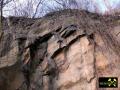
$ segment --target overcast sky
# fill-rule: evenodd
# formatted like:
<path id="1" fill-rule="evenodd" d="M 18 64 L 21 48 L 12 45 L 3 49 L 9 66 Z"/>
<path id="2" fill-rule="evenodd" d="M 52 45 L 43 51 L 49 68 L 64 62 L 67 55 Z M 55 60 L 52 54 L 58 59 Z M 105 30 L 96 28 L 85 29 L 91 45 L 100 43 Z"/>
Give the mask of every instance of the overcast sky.
<path id="1" fill-rule="evenodd" d="M 90 2 L 88 1 L 92 1 L 91 6 L 90 5 L 89 9 L 94 12 L 94 6 L 93 8 L 92 4 L 95 4 L 100 11 L 100 13 L 105 13 L 103 12 L 108 11 L 108 8 L 107 8 L 105 3 L 103 2 L 106 0 L 86 0 L 86 1 Z M 107 0 L 110 2 L 106 4 L 109 4 L 112 9 L 117 8 L 115 7 L 119 7 L 120 9 L 120 6 L 117 5 L 120 5 L 120 0 Z M 55 4 L 54 0 L 44 0 L 45 4 L 44 2 L 44 5 L 51 6 L 52 7 L 54 3 L 55 6 Z M 6 5 L 8 6 L 4 8 L 4 10 L 13 9 L 11 8 L 15 6 L 14 5 L 14 3 L 8 5 Z M 24 2 L 28 0 L 17 0 L 18 2 L 17 7 L 19 4 L 23 4 L 23 5 L 26 3 Z M 12 13 L 7 11 L 5 11 L 4 14 L 5 16 L 12 15 Z M 78 5 L 82 2 L 80 1 L 84 2 L 85 0 L 77 0 L 78 4 Z M 33 5 L 36 6 L 36 5 L 37 4 Z M 34 0 L 34 1 L 35 1 L 36 0 Z M 45 7 L 44 6 L 44 8 L 45 8 Z M 13 6 L 12 6 L 12 5 L 13 5 Z"/>

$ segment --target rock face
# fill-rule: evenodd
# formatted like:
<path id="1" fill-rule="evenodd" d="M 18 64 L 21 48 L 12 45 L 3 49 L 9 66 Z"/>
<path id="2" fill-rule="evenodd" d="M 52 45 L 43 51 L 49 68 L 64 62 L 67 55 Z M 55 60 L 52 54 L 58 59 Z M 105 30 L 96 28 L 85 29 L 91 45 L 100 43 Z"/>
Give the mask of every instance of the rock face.
<path id="1" fill-rule="evenodd" d="M 8 20 L 4 20 L 5 23 L 4 34 L 1 39 L 0 44 L 0 90 L 120 90 L 120 83 L 118 83 L 118 88 L 114 89 L 106 88 L 99 88 L 99 83 L 98 81 L 99 77 L 117 77 L 120 82 L 120 16 L 102 16 L 84 11 L 72 10 L 64 10 L 58 12 L 50 13 L 40 19 L 35 20 L 22 17 L 9 17 Z"/>

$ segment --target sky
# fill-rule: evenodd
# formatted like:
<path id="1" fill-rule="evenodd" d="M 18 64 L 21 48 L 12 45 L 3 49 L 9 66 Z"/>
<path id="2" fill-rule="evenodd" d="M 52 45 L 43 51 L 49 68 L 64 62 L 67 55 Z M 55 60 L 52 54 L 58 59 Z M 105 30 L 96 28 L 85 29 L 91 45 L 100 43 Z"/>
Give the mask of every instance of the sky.
<path id="1" fill-rule="evenodd" d="M 106 2 L 106 5 L 104 1 L 108 1 L 106 0 L 86 0 L 87 1 L 89 2 L 92 1 L 90 6 L 88 7 L 90 11 L 94 12 L 94 8 L 93 4 L 95 4 L 99 10 L 101 14 L 102 12 L 104 14 L 105 11 L 109 11 L 108 7 L 106 7 L 107 3 Z M 118 7 L 119 7 L 120 10 L 120 6 L 117 5 L 120 5 L 120 0 L 108 0 L 109 1 L 109 4 L 112 9 L 114 9 Z M 11 8 L 11 10 L 13 6 L 14 8 L 14 4 L 12 1 L 12 4 L 8 5 L 6 5 L 8 6 L 4 8 L 5 12 L 4 11 L 4 16 L 8 16 L 13 14 L 12 13 L 7 11 L 7 10 Z M 44 2 L 44 8 L 46 8 L 45 5 L 48 6 L 52 7 L 54 3 L 55 6 L 55 2 L 52 0 L 44 0 L 45 4 Z M 18 6 L 21 4 L 21 5 L 26 3 L 24 2 L 28 0 L 16 0 L 19 2 L 15 5 Z M 81 2 L 84 2 L 85 0 L 81 0 L 77 0 L 78 6 L 80 4 L 81 6 Z M 34 4 L 34 7 L 36 7 L 36 4 Z M 84 9 L 84 4 L 83 7 Z"/>
<path id="2" fill-rule="evenodd" d="M 101 13 L 105 13 L 103 12 L 108 11 L 110 10 L 106 7 L 107 2 L 106 5 L 104 1 L 109 1 L 109 3 L 108 3 L 112 9 L 114 9 L 119 6 L 116 6 L 119 4 L 120 5 L 120 0 L 86 0 L 88 1 L 92 1 L 92 3 L 96 5 L 99 9 Z M 81 0 L 76 0 L 79 2 Z M 118 7 L 120 8 L 120 6 Z"/>

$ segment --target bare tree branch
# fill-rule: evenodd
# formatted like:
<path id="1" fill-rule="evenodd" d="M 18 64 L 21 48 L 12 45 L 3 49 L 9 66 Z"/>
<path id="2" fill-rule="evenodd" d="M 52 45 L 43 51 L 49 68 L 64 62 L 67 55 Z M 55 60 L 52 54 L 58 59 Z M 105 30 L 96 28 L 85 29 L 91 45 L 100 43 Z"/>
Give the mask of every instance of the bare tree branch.
<path id="1" fill-rule="evenodd" d="M 39 5 L 43 3 L 43 0 L 40 0 L 36 7 L 35 12 L 32 17 L 32 18 L 36 18 L 35 17 L 38 11 Z"/>
<path id="2" fill-rule="evenodd" d="M 7 0 L 7 1 L 3 3 L 3 7 L 9 3 L 13 1 L 11 0 Z"/>

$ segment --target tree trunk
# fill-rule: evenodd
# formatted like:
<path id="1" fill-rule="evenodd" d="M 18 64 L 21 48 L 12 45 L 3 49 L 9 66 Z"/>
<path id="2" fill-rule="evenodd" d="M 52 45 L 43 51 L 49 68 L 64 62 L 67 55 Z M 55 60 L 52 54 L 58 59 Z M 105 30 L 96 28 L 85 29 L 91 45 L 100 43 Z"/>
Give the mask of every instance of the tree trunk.
<path id="1" fill-rule="evenodd" d="M 3 33 L 3 4 L 4 0 L 1 0 L 0 8 L 1 6 L 0 11 L 0 40 L 1 40 Z"/>

